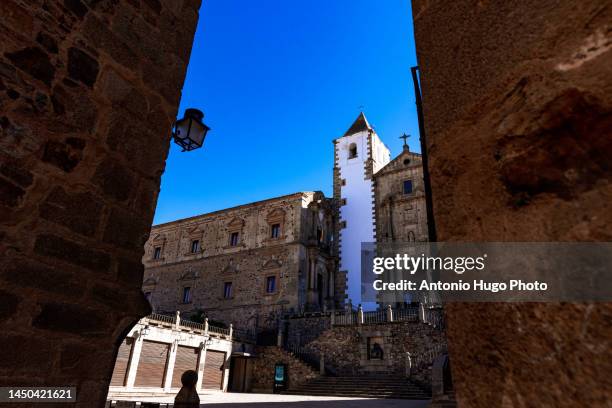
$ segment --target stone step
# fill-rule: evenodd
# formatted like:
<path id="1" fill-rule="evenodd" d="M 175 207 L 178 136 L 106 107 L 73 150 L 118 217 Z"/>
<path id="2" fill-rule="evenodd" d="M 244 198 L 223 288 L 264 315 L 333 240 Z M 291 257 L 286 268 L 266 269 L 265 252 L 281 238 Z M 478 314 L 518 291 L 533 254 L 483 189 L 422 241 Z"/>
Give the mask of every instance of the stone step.
<path id="1" fill-rule="evenodd" d="M 334 391 L 359 392 L 361 389 L 365 392 L 369 392 L 373 391 L 378 392 L 424 392 L 423 390 L 417 387 L 384 387 L 386 388 L 378 387 L 335 387 L 323 385 L 317 385 L 313 384 L 306 386 L 296 387 L 293 389 L 299 390 L 303 390 L 307 389 L 309 390 Z"/>
<path id="2" fill-rule="evenodd" d="M 350 397 L 373 398 L 416 399 L 430 399 L 430 393 L 418 385 L 405 378 L 389 377 L 372 377 L 368 376 L 334 377 L 323 376 L 315 379 L 305 384 L 293 388 L 283 393 L 295 395 L 338 396 Z"/>
<path id="3" fill-rule="evenodd" d="M 339 390 L 329 389 L 325 390 L 319 389 L 297 388 L 288 390 L 288 392 L 302 393 L 317 393 L 336 394 L 340 394 L 344 395 L 347 394 L 356 395 L 365 394 L 388 395 L 429 395 L 426 393 L 418 390 L 412 391 L 388 391 L 366 390 Z"/>
<path id="4" fill-rule="evenodd" d="M 384 394 L 362 393 L 364 394 L 347 393 L 311 392 L 286 391 L 282 394 L 293 395 L 323 396 L 349 397 L 354 398 L 362 398 L 385 399 L 395 399 L 418 400 L 428 400 L 432 397 L 426 394 Z"/>
<path id="5" fill-rule="evenodd" d="M 413 387 L 420 388 L 419 386 L 411 383 L 380 383 L 358 382 L 336 382 L 316 381 L 316 380 L 311 382 L 311 384 L 322 384 L 339 387 L 351 387 L 355 388 L 360 387 L 366 387 L 370 388 L 381 387 Z"/>
<path id="6" fill-rule="evenodd" d="M 371 384 L 410 384 L 411 382 L 407 380 L 389 380 L 367 379 L 342 379 L 338 377 L 319 377 L 318 380 L 327 382 L 328 383 L 339 383 L 337 384 L 345 383 L 360 384 L 364 383 Z"/>
<path id="7" fill-rule="evenodd" d="M 360 389 L 364 389 L 368 390 L 372 389 L 377 390 L 383 390 L 385 391 L 402 389 L 405 390 L 413 390 L 422 391 L 422 388 L 415 385 L 389 386 L 366 386 L 360 387 L 353 385 L 333 385 L 317 382 L 315 383 L 309 383 L 308 385 L 304 385 L 295 387 L 296 388 L 307 388 L 314 389 L 312 388 L 329 389 L 347 390 Z"/>

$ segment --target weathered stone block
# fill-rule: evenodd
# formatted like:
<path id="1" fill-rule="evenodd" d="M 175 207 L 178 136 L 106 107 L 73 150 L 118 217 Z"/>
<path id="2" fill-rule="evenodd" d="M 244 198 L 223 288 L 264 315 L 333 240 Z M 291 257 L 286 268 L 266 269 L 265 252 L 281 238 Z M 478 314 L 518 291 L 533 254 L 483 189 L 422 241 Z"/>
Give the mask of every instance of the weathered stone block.
<path id="1" fill-rule="evenodd" d="M 114 107 L 119 108 L 124 108 L 140 119 L 144 118 L 147 112 L 148 108 L 147 102 L 141 91 L 135 88 L 130 82 L 123 78 L 115 71 L 111 69 L 105 69 L 101 75 L 101 81 L 102 92 Z"/>
<path id="2" fill-rule="evenodd" d="M 22 287 L 33 288 L 44 291 L 59 294 L 68 297 L 80 297 L 81 293 L 84 288 L 83 281 L 80 281 L 71 273 L 58 268 L 52 268 L 31 260 L 19 259 L 7 265 L 3 265 L 2 277 L 5 281 Z"/>
<path id="3" fill-rule="evenodd" d="M 82 235 L 91 236 L 96 232 L 100 221 L 101 213 L 103 206 L 92 194 L 86 192 L 82 193 L 67 193 L 63 188 L 59 187 L 51 192 L 45 201 L 41 204 L 40 211 L 41 217 L 49 221 L 65 226 Z"/>
<path id="4" fill-rule="evenodd" d="M 0 173 L 4 176 L 13 181 L 22 187 L 27 188 L 32 184 L 33 180 L 33 176 L 31 172 L 17 165 L 6 162 L 0 165 Z"/>
<path id="5" fill-rule="evenodd" d="M 20 300 L 20 298 L 14 294 L 0 289 L 0 303 L 2 306 L 0 309 L 0 322 L 5 320 L 11 317 L 17 310 Z"/>
<path id="6" fill-rule="evenodd" d="M 3 22 L 9 27 L 26 35 L 31 32 L 33 25 L 33 16 L 28 11 L 28 10 L 12 0 L 0 1 L 0 13 L 3 17 Z"/>
<path id="7" fill-rule="evenodd" d="M 38 254 L 54 258 L 79 266 L 98 272 L 108 273 L 110 269 L 110 255 L 87 247 L 54 235 L 44 234 L 37 237 L 34 250 Z"/>
<path id="8" fill-rule="evenodd" d="M 25 190 L 3 179 L 0 179 L 0 204 L 10 207 L 14 207 L 18 205 L 21 199 L 25 194 Z"/>
<path id="9" fill-rule="evenodd" d="M 98 61 L 81 50 L 73 47 L 68 50 L 68 72 L 70 77 L 83 83 L 89 87 L 92 88 L 96 81 L 99 70 L 99 66 Z"/>
<path id="10" fill-rule="evenodd" d="M 46 32 L 42 31 L 37 34 L 36 41 L 40 44 L 49 52 L 53 54 L 58 54 L 58 49 L 57 40 L 53 36 Z"/>
<path id="11" fill-rule="evenodd" d="M 136 287 L 140 288 L 143 280 L 144 266 L 141 262 L 135 262 L 129 259 L 125 258 L 119 258 L 117 261 L 117 277 L 120 282 L 122 282 L 129 287 Z"/>
<path id="12" fill-rule="evenodd" d="M 41 305 L 41 312 L 32 320 L 32 326 L 38 328 L 52 331 L 73 333 L 88 336 L 103 335 L 107 329 L 108 322 L 106 321 L 102 312 L 94 309 L 91 309 L 81 304 L 53 303 L 46 303 Z"/>
<path id="13" fill-rule="evenodd" d="M 63 346 L 60 355 L 59 367 L 62 372 L 69 371 L 84 378 L 95 379 L 104 379 L 108 372 L 112 370 L 113 364 L 113 357 L 112 350 L 107 344 L 95 345 L 89 345 L 72 342 Z"/>
<path id="14" fill-rule="evenodd" d="M 99 302 L 106 307 L 113 309 L 122 309 L 131 304 L 129 297 L 126 296 L 126 292 L 123 292 L 119 287 L 101 284 L 96 284 L 91 290 L 91 297 Z"/>
<path id="15" fill-rule="evenodd" d="M 34 373 L 49 372 L 54 362 L 54 346 L 53 342 L 46 338 L 29 335 L 30 336 L 10 334 L 7 332 L 0 332 L 0 348 L 6 352 L 0 353 L 0 373 L 5 373 L 10 375 L 12 373 Z"/>
<path id="16" fill-rule="evenodd" d="M 136 54 L 121 40 L 110 30 L 106 23 L 102 21 L 93 14 L 91 14 L 86 17 L 83 28 L 83 33 L 91 44 L 100 50 L 105 51 L 118 63 L 129 69 L 136 69 L 139 65 L 139 60 Z"/>
<path id="17" fill-rule="evenodd" d="M 54 78 L 55 74 L 55 68 L 51 63 L 48 55 L 43 50 L 38 47 L 29 47 L 21 50 L 9 53 L 5 53 L 5 56 L 19 68 L 25 72 L 49 86 Z"/>
<path id="18" fill-rule="evenodd" d="M 88 8 L 79 0 L 64 0 L 64 6 L 70 11 L 77 16 L 81 18 L 88 12 Z"/>
<path id="19" fill-rule="evenodd" d="M 136 217 L 132 213 L 116 208 L 112 211 L 104 233 L 104 242 L 106 242 L 122 248 L 129 248 L 133 250 L 141 250 L 146 241 L 150 226 L 146 225 L 142 220 Z"/>
<path id="20" fill-rule="evenodd" d="M 116 160 L 109 159 L 98 165 L 93 181 L 102 188 L 104 194 L 111 197 L 120 202 L 128 199 L 135 186 L 135 177 L 130 170 Z"/>
<path id="21" fill-rule="evenodd" d="M 85 141 L 77 138 L 68 138 L 64 143 L 53 141 L 48 141 L 45 146 L 43 153 L 42 160 L 59 168 L 66 172 L 71 172 L 78 165 L 82 158 L 82 152 L 85 146 Z"/>

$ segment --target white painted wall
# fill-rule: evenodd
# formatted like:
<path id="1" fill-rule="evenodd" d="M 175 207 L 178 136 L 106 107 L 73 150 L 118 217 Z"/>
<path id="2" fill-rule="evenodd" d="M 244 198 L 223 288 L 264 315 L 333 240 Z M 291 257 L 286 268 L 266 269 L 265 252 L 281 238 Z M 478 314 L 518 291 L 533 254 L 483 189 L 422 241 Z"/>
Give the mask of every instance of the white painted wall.
<path id="1" fill-rule="evenodd" d="M 108 400 L 123 399 L 130 394 L 134 396 L 145 395 L 153 393 L 175 396 L 181 388 L 171 388 L 171 383 L 177 347 L 182 346 L 200 348 L 197 391 L 201 392 L 206 350 L 222 351 L 226 353 L 226 361 L 222 392 L 227 390 L 229 375 L 229 360 L 232 353 L 233 341 L 230 339 L 215 335 L 207 336 L 199 333 L 173 327 L 150 325 L 147 318 L 143 318 L 132 328 L 127 336 L 135 339 L 128 367 L 126 386 L 110 386 L 107 398 Z M 142 344 L 144 340 L 168 344 L 170 348 L 164 382 L 164 387 L 157 388 L 141 387 L 135 387 L 134 385 Z M 213 390 L 206 390 L 206 392 L 216 392 Z"/>
<path id="2" fill-rule="evenodd" d="M 346 204 L 340 208 L 340 221 L 346 221 L 346 228 L 340 230 L 340 271 L 347 271 L 348 287 L 348 297 L 354 305 L 361 303 L 361 243 L 375 241 L 374 228 L 372 179 L 365 179 L 365 164 L 369 157 L 367 148 L 368 130 L 339 138 L 335 145 L 337 161 L 337 165 L 340 171 L 340 178 L 346 180 L 346 184 L 341 187 L 341 198 L 346 199 Z M 390 161 L 390 153 L 388 149 L 375 133 L 372 136 L 372 157 L 374 161 L 374 173 Z M 357 157 L 349 160 L 349 147 L 354 142 L 357 146 Z"/>

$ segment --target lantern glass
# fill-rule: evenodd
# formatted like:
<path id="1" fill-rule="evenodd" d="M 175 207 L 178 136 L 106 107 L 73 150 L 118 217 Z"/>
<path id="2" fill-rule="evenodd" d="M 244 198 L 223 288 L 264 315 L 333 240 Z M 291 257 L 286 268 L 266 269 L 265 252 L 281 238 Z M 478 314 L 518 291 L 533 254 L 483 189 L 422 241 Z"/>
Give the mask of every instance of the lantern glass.
<path id="1" fill-rule="evenodd" d="M 191 129 L 189 134 L 189 138 L 193 141 L 192 142 L 201 147 L 206 133 L 206 128 L 204 124 L 199 122 L 195 120 L 191 120 Z"/>
<path id="2" fill-rule="evenodd" d="M 185 140 L 189 137 L 191 120 L 189 119 L 182 119 L 178 121 L 177 121 L 175 125 L 175 130 L 174 134 L 175 138 L 179 139 L 180 140 Z"/>
<path id="3" fill-rule="evenodd" d="M 178 120 L 175 124 L 173 136 L 176 143 L 181 146 L 185 150 L 192 150 L 201 147 L 205 138 L 206 134 L 210 128 L 202 122 L 203 116 L 204 116 L 202 112 L 196 109 L 187 109 L 185 112 L 185 118 Z"/>

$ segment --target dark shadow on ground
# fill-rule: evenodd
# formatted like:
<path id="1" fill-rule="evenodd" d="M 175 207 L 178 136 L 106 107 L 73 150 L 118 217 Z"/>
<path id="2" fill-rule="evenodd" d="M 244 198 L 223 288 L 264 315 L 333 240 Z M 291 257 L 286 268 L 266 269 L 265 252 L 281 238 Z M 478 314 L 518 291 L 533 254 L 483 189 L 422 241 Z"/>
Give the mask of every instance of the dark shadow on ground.
<path id="1" fill-rule="evenodd" d="M 284 402 L 261 402 L 227 403 L 210 403 L 202 404 L 200 408 L 246 408 L 250 407 L 263 408 L 269 407 L 278 408 L 286 406 L 290 406 L 296 408 L 385 408 L 425 408 L 429 406 L 431 400 L 409 400 L 387 399 L 372 399 L 354 400 L 349 400 L 306 401 Z"/>

